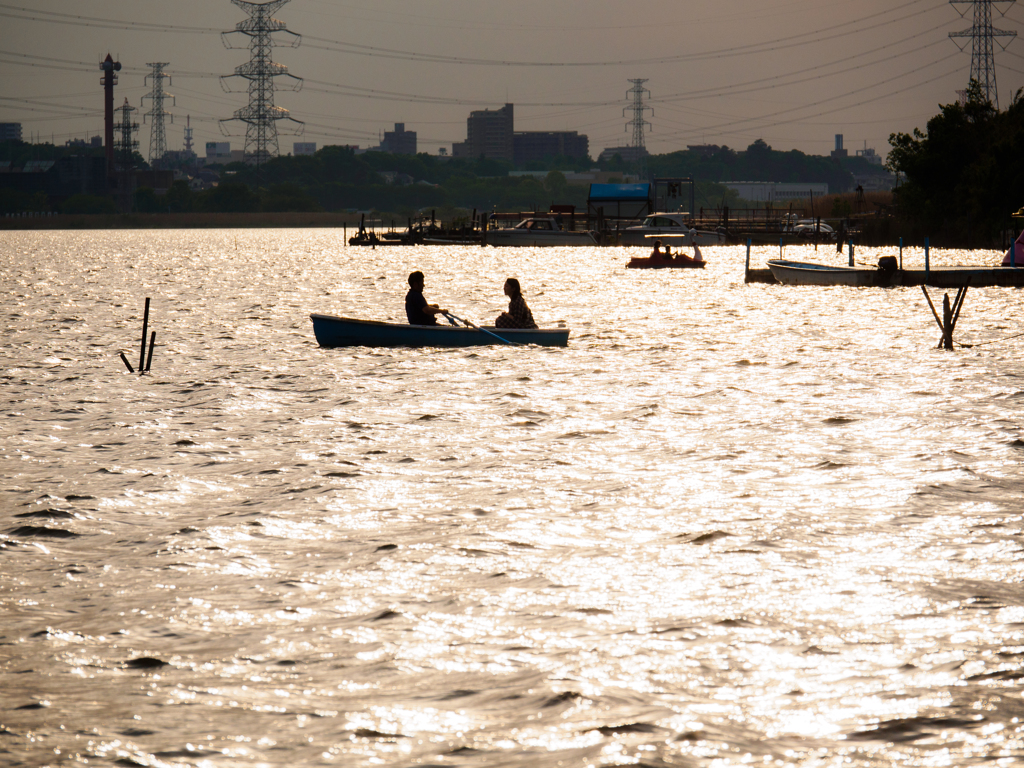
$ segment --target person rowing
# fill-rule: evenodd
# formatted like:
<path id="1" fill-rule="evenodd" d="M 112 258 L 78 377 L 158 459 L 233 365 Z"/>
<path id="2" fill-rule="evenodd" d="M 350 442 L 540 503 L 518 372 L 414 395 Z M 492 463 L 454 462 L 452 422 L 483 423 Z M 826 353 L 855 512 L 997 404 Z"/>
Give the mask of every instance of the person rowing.
<path id="1" fill-rule="evenodd" d="M 420 271 L 413 271 L 408 278 L 410 289 L 406 296 L 405 303 L 407 318 L 410 325 L 421 325 L 432 326 L 437 325 L 436 314 L 444 314 L 447 310 L 441 308 L 436 304 L 429 304 L 423 296 L 424 280 L 424 274 Z"/>

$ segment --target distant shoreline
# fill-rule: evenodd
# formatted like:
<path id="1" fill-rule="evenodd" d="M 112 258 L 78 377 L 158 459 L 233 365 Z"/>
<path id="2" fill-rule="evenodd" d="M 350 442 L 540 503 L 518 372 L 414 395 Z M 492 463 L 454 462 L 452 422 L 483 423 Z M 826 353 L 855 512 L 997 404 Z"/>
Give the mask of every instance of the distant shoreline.
<path id="1" fill-rule="evenodd" d="M 272 213 L 169 213 L 147 214 L 63 214 L 48 216 L 0 217 L 0 230 L 83 230 L 106 229 L 186 229 L 219 228 L 325 228 L 359 227 L 360 215 L 355 213 L 317 212 L 303 213 L 289 212 Z"/>

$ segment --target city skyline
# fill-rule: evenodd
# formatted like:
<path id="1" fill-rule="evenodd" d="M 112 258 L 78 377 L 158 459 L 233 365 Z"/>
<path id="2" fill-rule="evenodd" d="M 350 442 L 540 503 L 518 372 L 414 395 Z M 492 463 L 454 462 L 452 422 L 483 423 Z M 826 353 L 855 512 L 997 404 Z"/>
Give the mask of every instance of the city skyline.
<path id="1" fill-rule="evenodd" d="M 418 133 L 420 150 L 431 154 L 465 140 L 468 113 L 515 103 L 517 131 L 576 131 L 589 137 L 592 158 L 608 147 L 629 145 L 628 80 L 645 78 L 653 111 L 645 144 L 655 154 L 707 143 L 743 149 L 760 137 L 776 149 L 827 155 L 841 133 L 851 154 L 866 146 L 885 156 L 890 132 L 919 129 L 967 84 L 971 64 L 970 47 L 962 53 L 947 35 L 971 28 L 970 7 L 936 0 L 911 0 L 894 4 L 873 1 L 827 9 L 807 0 L 793 0 L 768 7 L 750 0 L 691 2 L 685 11 L 664 0 L 649 2 L 642 17 L 623 2 L 557 5 L 526 0 L 484 5 L 452 0 L 441 3 L 382 0 L 376 3 L 291 0 L 273 15 L 303 39 L 300 47 L 276 46 L 273 58 L 304 81 L 302 91 L 278 90 L 274 102 L 306 125 L 303 136 L 280 133 L 281 154 L 289 152 L 294 141 L 372 146 L 397 122 Z M 224 93 L 219 79 L 249 61 L 248 49 L 227 49 L 219 38 L 247 16 L 228 0 L 206 3 L 184 0 L 171 6 L 143 0 L 129 10 L 108 0 L 95 0 L 68 13 L 66 4 L 42 0 L 32 4 L 0 3 L 4 26 L 0 60 L 5 75 L 0 91 L 0 122 L 21 122 L 25 139 L 64 141 L 102 135 L 103 117 L 99 63 L 108 52 L 123 65 L 114 99 L 140 106 L 151 61 L 168 62 L 167 108 L 175 117 L 165 123 L 168 150 L 181 149 L 187 114 L 200 155 L 207 141 L 230 141 L 235 149 L 245 144 L 239 128 L 224 137 L 218 124 L 248 102 L 245 92 Z M 1011 41 L 995 58 L 1001 106 L 1005 107 L 1024 80 L 1021 42 Z M 1024 8 L 1012 4 L 995 25 L 1008 30 L 1024 29 Z M 149 123 L 140 130 L 140 145 L 149 146 Z"/>

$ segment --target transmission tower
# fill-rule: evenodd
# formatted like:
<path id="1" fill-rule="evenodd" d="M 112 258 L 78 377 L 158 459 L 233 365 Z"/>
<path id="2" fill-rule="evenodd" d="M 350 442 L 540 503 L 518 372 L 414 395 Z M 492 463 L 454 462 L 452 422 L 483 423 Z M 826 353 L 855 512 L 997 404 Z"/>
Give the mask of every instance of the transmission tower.
<path id="1" fill-rule="evenodd" d="M 1016 0 L 949 0 L 951 5 L 973 5 L 973 23 L 971 29 L 958 32 L 949 33 L 949 37 L 963 51 L 967 44 L 961 45 L 957 40 L 961 38 L 970 38 L 972 42 L 972 54 L 970 79 L 978 82 L 988 100 L 998 110 L 998 98 L 994 60 L 994 39 L 1001 37 L 1016 38 L 1016 32 L 994 29 L 992 25 L 992 6 L 998 3 L 1007 5 L 1007 10 Z M 957 9 L 963 18 L 966 14 L 966 9 L 962 12 Z M 1000 43 L 1000 47 L 1005 50 L 1006 46 Z M 1000 15 L 1005 15 L 1005 11 L 1000 11 Z"/>
<path id="2" fill-rule="evenodd" d="M 163 92 L 163 82 L 166 78 L 170 83 L 170 77 L 162 69 L 170 63 L 159 63 L 147 63 L 152 69 L 152 73 L 146 77 L 146 80 L 152 79 L 152 91 L 142 97 L 143 102 L 147 98 L 151 100 L 151 110 L 143 115 L 144 123 L 146 117 L 152 117 L 152 126 L 150 138 L 149 159 L 150 165 L 155 168 L 162 164 L 167 150 L 164 117 L 170 115 L 173 123 L 173 117 L 164 108 L 164 99 L 168 97 L 174 99 L 174 95 Z"/>
<path id="3" fill-rule="evenodd" d="M 296 123 L 295 133 L 300 134 L 305 124 L 290 117 L 286 109 L 274 105 L 274 78 L 285 75 L 295 81 L 293 90 L 301 89 L 302 79 L 289 74 L 285 66 L 273 62 L 271 57 L 272 49 L 276 43 L 272 35 L 277 32 L 285 32 L 293 36 L 291 47 L 297 47 L 301 42 L 301 36 L 287 30 L 284 23 L 271 16 L 290 0 L 272 0 L 262 3 L 249 2 L 245 0 L 231 0 L 233 4 L 245 10 L 250 19 L 238 23 L 234 31 L 221 34 L 227 48 L 238 47 L 229 44 L 228 35 L 238 33 L 249 37 L 250 62 L 235 68 L 234 75 L 222 77 L 221 82 L 227 92 L 231 90 L 225 83 L 230 77 L 239 77 L 248 81 L 249 106 L 235 111 L 233 117 L 219 122 L 241 121 L 247 124 L 244 154 L 247 162 L 255 163 L 258 183 L 261 164 L 279 154 L 277 121 L 288 119 Z"/>
<path id="4" fill-rule="evenodd" d="M 139 127 L 137 123 L 133 122 L 131 114 L 136 109 L 130 106 L 126 98 L 123 106 L 117 110 L 120 114 L 116 129 L 116 136 L 114 142 L 114 149 L 115 165 L 118 176 L 118 188 L 122 212 L 130 212 L 131 208 L 133 179 L 133 172 L 135 164 L 135 154 L 138 149 L 138 142 L 135 137 Z"/>
<path id="5" fill-rule="evenodd" d="M 649 112 L 653 117 L 653 109 L 644 105 L 644 93 L 650 98 L 650 92 L 642 86 L 648 79 L 628 79 L 634 85 L 627 93 L 627 97 L 632 97 L 632 106 L 623 109 L 623 116 L 631 110 L 634 118 L 626 124 L 627 130 L 632 127 L 632 138 L 630 146 L 634 148 L 635 156 L 635 165 L 638 177 L 642 180 L 646 178 L 646 169 L 645 126 L 652 128 L 651 124 L 645 120 L 645 113 Z"/>

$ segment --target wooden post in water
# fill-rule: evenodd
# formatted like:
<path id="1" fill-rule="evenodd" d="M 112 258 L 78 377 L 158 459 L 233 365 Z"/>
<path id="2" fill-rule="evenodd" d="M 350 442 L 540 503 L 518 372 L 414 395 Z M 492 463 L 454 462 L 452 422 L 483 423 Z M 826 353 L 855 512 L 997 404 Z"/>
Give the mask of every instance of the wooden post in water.
<path id="1" fill-rule="evenodd" d="M 848 262 L 850 267 L 853 267 L 855 263 L 854 254 L 854 247 L 853 242 L 851 239 L 848 243 L 848 249 L 849 253 Z"/>
<path id="2" fill-rule="evenodd" d="M 903 239 L 901 236 L 899 239 L 899 267 L 902 272 L 903 269 Z"/>
<path id="3" fill-rule="evenodd" d="M 151 364 L 155 342 L 156 332 L 152 330 L 150 337 L 149 348 L 146 362 L 145 371 L 149 373 Z"/>
<path id="4" fill-rule="evenodd" d="M 930 265 L 929 238 L 925 238 L 925 283 L 927 283 L 929 279 Z"/>
<path id="5" fill-rule="evenodd" d="M 138 365 L 140 374 L 144 372 L 146 359 L 146 345 L 149 317 L 150 303 L 150 299 L 148 296 L 145 301 L 144 315 L 142 333 L 139 366 Z"/>
<path id="6" fill-rule="evenodd" d="M 953 334 L 965 299 L 968 286 L 964 285 L 960 287 L 951 306 L 948 294 L 944 294 L 943 305 L 943 316 L 940 318 L 928 293 L 926 286 L 922 285 L 922 289 L 934 318 L 942 333 L 938 347 L 953 351 Z"/>
<path id="7" fill-rule="evenodd" d="M 948 292 L 943 297 L 943 327 L 942 346 L 944 349 L 953 350 L 952 335 L 952 312 Z"/>
<path id="8" fill-rule="evenodd" d="M 745 276 L 745 282 L 749 282 L 750 261 L 751 247 L 751 239 L 748 237 L 746 245 L 746 253 Z"/>

